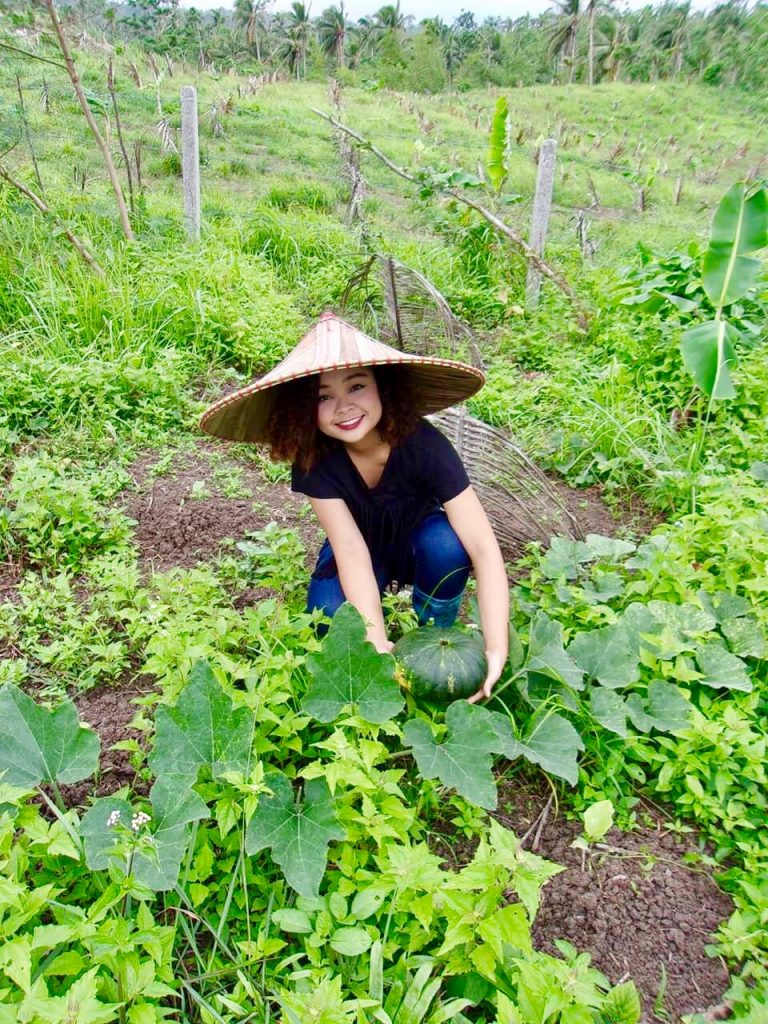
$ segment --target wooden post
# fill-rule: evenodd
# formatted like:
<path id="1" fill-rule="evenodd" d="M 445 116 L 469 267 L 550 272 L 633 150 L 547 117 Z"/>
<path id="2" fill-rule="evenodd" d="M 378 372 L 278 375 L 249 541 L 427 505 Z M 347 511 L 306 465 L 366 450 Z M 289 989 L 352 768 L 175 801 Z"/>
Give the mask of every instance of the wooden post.
<path id="1" fill-rule="evenodd" d="M 182 152 L 182 170 L 184 201 L 184 216 L 188 234 L 195 241 L 199 240 L 201 223 L 200 204 L 199 142 L 198 133 L 197 94 L 194 86 L 182 86 L 181 91 L 181 107 L 182 123 L 181 130 Z"/>
<path id="2" fill-rule="evenodd" d="M 539 155 L 537 180 L 534 198 L 529 243 L 530 248 L 540 256 L 543 256 L 551 208 L 554 181 L 556 148 L 558 143 L 553 139 L 545 139 L 542 144 Z M 541 284 L 541 272 L 529 262 L 526 286 L 526 299 L 530 308 L 537 306 Z"/>

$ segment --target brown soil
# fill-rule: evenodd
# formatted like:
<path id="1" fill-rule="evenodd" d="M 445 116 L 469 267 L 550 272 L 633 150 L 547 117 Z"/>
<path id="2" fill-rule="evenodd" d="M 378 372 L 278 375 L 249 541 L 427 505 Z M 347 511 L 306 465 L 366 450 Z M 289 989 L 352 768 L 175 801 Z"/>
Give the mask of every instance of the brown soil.
<path id="1" fill-rule="evenodd" d="M 153 475 L 152 468 L 158 461 L 157 453 L 149 452 L 132 466 L 131 473 L 138 489 L 124 498 L 125 512 L 137 522 L 135 537 L 141 560 L 160 572 L 175 567 L 192 567 L 220 554 L 224 542 L 241 540 L 246 533 L 259 530 L 272 523 L 298 530 L 312 556 L 319 546 L 316 525 L 303 513 L 307 502 L 300 496 L 292 493 L 286 483 L 268 483 L 254 465 L 238 461 L 229 454 L 232 447 L 201 441 L 192 452 L 180 452 L 163 475 Z M 227 497 L 222 479 L 228 471 L 241 493 L 236 497 Z"/>
<path id="2" fill-rule="evenodd" d="M 123 787 L 128 786 L 138 793 L 147 793 L 148 787 L 142 779 L 138 779 L 131 763 L 129 751 L 112 750 L 113 745 L 123 740 L 132 739 L 143 745 L 142 732 L 130 728 L 130 723 L 140 709 L 134 701 L 151 691 L 151 685 L 142 688 L 140 682 L 134 681 L 109 687 L 102 686 L 73 697 L 81 721 L 91 726 L 98 733 L 101 745 L 98 771 L 95 779 L 62 787 L 64 798 L 69 805 L 85 805 L 89 796 L 102 797 L 111 795 Z"/>
<path id="3" fill-rule="evenodd" d="M 631 977 L 641 994 L 648 1020 L 662 1020 L 672 1024 L 684 1016 L 719 1004 L 729 978 L 721 962 L 706 955 L 705 948 L 717 926 L 734 910 L 731 900 L 716 885 L 707 869 L 683 860 L 696 850 L 695 838 L 669 833 L 656 813 L 648 814 L 650 824 L 626 834 L 614 829 L 587 855 L 569 845 L 582 832 L 579 823 L 548 815 L 539 817 L 547 797 L 537 797 L 515 783 L 507 782 L 499 785 L 500 820 L 522 837 L 527 834 L 526 847 L 567 869 L 546 883 L 533 937 L 539 948 L 555 953 L 554 938 L 566 939 L 582 951 L 591 952 L 594 965 L 615 984 Z"/>

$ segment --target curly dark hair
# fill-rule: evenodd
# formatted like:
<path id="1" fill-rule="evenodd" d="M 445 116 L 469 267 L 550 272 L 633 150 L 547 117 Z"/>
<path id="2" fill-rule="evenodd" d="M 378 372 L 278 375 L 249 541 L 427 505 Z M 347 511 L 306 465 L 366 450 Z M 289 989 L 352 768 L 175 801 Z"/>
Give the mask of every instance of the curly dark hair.
<path id="1" fill-rule="evenodd" d="M 325 454 L 341 445 L 341 441 L 327 437 L 317 429 L 319 374 L 294 381 L 289 381 L 275 389 L 275 398 L 267 424 L 269 454 L 272 461 L 296 463 L 302 472 L 308 472 Z M 416 402 L 407 367 L 395 366 L 372 366 L 382 406 L 382 416 L 377 428 L 383 440 L 392 447 L 396 447 L 415 430 L 421 416 Z"/>

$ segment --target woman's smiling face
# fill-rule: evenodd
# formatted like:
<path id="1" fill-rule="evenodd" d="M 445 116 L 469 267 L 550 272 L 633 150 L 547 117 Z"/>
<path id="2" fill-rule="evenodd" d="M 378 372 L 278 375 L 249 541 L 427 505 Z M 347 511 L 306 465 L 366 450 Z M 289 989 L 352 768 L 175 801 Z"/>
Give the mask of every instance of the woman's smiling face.
<path id="1" fill-rule="evenodd" d="M 375 377 L 371 368 L 359 367 L 322 372 L 319 379 L 318 400 L 318 429 L 326 436 L 340 440 L 347 444 L 358 443 L 380 424 L 382 408 Z"/>

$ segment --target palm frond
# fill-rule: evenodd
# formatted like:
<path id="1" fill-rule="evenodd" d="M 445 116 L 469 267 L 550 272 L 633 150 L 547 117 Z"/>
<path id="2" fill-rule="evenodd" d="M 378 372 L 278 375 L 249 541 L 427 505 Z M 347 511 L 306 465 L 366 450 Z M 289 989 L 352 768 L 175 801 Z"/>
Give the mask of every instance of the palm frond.
<path id="1" fill-rule="evenodd" d="M 464 405 L 447 409 L 428 418 L 452 441 L 463 462 L 472 483 L 493 525 L 496 536 L 506 558 L 515 559 L 522 555 L 527 544 L 533 541 L 548 543 L 554 534 L 578 539 L 582 534 L 578 523 L 554 485 L 520 448 L 501 430 L 471 416 Z"/>

